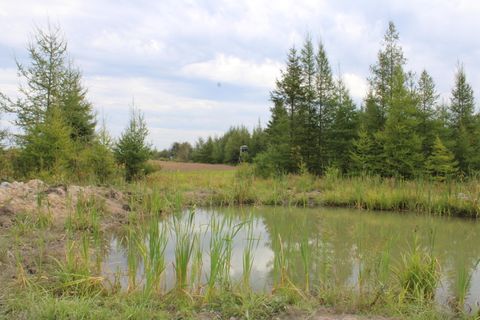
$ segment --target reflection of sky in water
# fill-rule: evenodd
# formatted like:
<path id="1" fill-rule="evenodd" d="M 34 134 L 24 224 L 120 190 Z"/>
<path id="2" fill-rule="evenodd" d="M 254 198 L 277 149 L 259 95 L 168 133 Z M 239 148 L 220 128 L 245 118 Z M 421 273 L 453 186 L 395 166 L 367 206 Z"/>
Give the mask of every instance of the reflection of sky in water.
<path id="1" fill-rule="evenodd" d="M 210 230 L 209 225 L 212 214 L 216 215 L 218 219 L 229 216 L 236 225 L 249 218 L 249 214 L 253 213 L 253 233 L 258 242 L 254 249 L 254 259 L 250 282 L 255 291 L 270 291 L 273 285 L 273 271 L 275 252 L 279 246 L 273 244 L 280 234 L 290 268 L 290 276 L 293 282 L 302 287 L 304 283 L 303 266 L 300 251 L 301 241 L 307 241 L 310 251 L 310 277 L 313 286 L 321 282 L 322 270 L 329 269 L 331 281 L 349 288 L 357 288 L 360 269 L 371 267 L 381 253 L 389 248 L 391 253 L 391 265 L 398 268 L 402 255 L 412 248 L 412 240 L 415 234 L 424 248 L 429 242 L 429 235 L 434 229 L 435 239 L 435 255 L 439 258 L 442 274 L 436 297 L 437 304 L 445 306 L 452 300 L 453 288 L 460 261 L 466 261 L 472 270 L 470 291 L 466 303 L 466 309 L 477 309 L 480 296 L 480 267 L 475 265 L 480 255 L 480 248 L 471 245 L 480 242 L 480 224 L 467 220 L 424 217 L 404 214 L 380 213 L 340 209 L 331 209 L 265 208 L 260 208 L 208 210 L 197 210 L 194 217 L 194 233 L 199 235 L 203 251 L 202 282 L 206 282 L 210 262 L 209 255 Z M 113 280 L 113 273 L 118 272 L 122 275 L 121 282 L 122 286 L 127 287 L 127 253 L 124 243 L 117 236 L 113 235 L 110 242 L 110 249 L 103 263 L 104 273 Z M 247 231 L 244 227 L 236 236 L 233 242 L 230 275 L 234 283 L 238 283 L 242 280 L 244 247 L 247 242 Z M 167 290 L 173 288 L 175 275 L 173 266 L 174 256 L 175 236 L 171 234 L 165 251 L 166 267 L 162 286 Z M 137 283 L 142 279 L 142 266 L 140 262 Z M 171 216 L 164 221 L 171 223 Z"/>

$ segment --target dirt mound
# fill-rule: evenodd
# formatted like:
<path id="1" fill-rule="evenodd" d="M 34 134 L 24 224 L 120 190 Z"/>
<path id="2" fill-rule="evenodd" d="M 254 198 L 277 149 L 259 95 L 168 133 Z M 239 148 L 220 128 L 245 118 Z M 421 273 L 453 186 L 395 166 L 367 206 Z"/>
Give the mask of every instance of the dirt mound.
<path id="1" fill-rule="evenodd" d="M 122 221 L 129 209 L 128 202 L 123 193 L 111 188 L 91 186 L 69 186 L 63 185 L 49 186 L 40 180 L 36 179 L 25 182 L 4 182 L 0 183 L 0 227 L 10 227 L 15 216 L 22 213 L 46 212 L 52 215 L 54 223 L 63 223 L 65 219 L 75 208 L 79 200 L 94 199 L 100 203 L 105 212 L 117 217 Z"/>

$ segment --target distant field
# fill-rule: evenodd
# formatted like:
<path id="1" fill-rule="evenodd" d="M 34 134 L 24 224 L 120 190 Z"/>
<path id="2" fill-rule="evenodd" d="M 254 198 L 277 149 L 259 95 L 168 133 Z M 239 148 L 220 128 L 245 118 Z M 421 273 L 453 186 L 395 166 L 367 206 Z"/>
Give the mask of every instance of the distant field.
<path id="1" fill-rule="evenodd" d="M 153 164 L 161 166 L 161 169 L 165 171 L 199 171 L 204 170 L 223 171 L 234 170 L 236 167 L 228 165 L 220 164 L 214 164 L 192 163 L 176 162 L 170 161 L 166 161 L 152 160 Z"/>

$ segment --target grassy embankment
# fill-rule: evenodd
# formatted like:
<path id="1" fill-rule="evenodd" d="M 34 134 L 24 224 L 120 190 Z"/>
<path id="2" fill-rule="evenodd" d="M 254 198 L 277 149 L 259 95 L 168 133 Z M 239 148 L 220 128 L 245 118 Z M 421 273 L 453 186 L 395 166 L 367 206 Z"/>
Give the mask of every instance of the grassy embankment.
<path id="1" fill-rule="evenodd" d="M 443 183 L 431 181 L 419 180 L 384 179 L 377 177 L 339 177 L 331 174 L 319 179 L 310 175 L 288 175 L 276 178 L 263 179 L 255 177 L 250 167 L 243 167 L 236 170 L 224 171 L 209 170 L 184 172 L 178 171 L 157 172 L 147 178 L 146 186 L 158 189 L 166 194 L 168 198 L 179 198 L 174 201 L 189 205 L 195 204 L 200 206 L 213 205 L 235 205 L 244 204 L 267 205 L 300 206 L 337 206 L 373 210 L 406 211 L 443 216 L 453 216 L 475 218 L 480 214 L 480 181 L 474 179 L 463 182 L 452 181 Z"/>
<path id="2" fill-rule="evenodd" d="M 379 253 L 376 261 L 358 261 L 369 274 L 356 288 L 341 288 L 328 281 L 333 275 L 326 260 L 320 263 L 321 281 L 316 282 L 311 269 L 304 267 L 304 285 L 291 282 L 291 255 L 285 251 L 281 239 L 272 238 L 275 249 L 273 290 L 268 293 L 255 293 L 248 284 L 254 244 L 246 245 L 243 257 L 243 278 L 238 284 L 229 278 L 232 239 L 240 228 L 250 228 L 247 216 L 243 225 L 235 225 L 229 220 L 211 220 L 209 227 L 212 233 L 207 252 L 199 250 L 200 235 L 193 235 L 191 220 L 188 216 L 159 231 L 158 222 L 165 213 L 173 213 L 187 206 L 254 204 L 283 205 L 342 205 L 363 208 L 389 210 L 408 210 L 443 215 L 477 216 L 478 210 L 476 199 L 478 186 L 476 182 L 442 184 L 361 178 L 341 179 L 333 176 L 317 179 L 309 175 L 284 177 L 275 179 L 256 179 L 248 168 L 229 171 L 158 172 L 148 177 L 144 182 L 122 188 L 132 191 L 131 208 L 127 224 L 119 226 L 128 250 L 128 284 L 121 285 L 119 273 L 110 278 L 102 274 L 102 257 L 108 249 L 102 223 L 110 219 L 101 204 L 92 199 L 79 202 L 63 224 L 56 223 L 49 212 L 38 211 L 16 216 L 12 228 L 0 232 L 0 266 L 3 270 L 0 291 L 0 317 L 17 319 L 102 319 L 113 318 L 148 319 L 236 317 L 250 319 L 270 318 L 291 306 L 308 314 L 322 306 L 355 313 L 378 314 L 403 318 L 431 319 L 448 318 L 451 314 L 436 309 L 432 301 L 434 290 L 439 280 L 437 260 L 427 248 L 414 247 L 397 263 L 392 263 L 388 249 Z M 175 233 L 175 284 L 173 289 L 164 289 L 166 232 Z M 458 279 L 460 291 L 452 302 L 458 317 L 465 317 L 462 304 L 469 286 L 467 275 Z M 300 258 L 306 267 L 313 258 L 308 243 L 300 244 Z M 209 257 L 209 265 L 202 265 L 202 254 Z M 200 279 L 207 270 L 209 275 L 205 283 Z"/>

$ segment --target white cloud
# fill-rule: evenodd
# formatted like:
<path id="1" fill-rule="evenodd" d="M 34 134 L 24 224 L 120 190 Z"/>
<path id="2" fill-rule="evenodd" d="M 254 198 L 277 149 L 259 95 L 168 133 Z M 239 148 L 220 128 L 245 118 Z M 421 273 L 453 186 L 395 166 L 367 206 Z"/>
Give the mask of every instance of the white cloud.
<path id="1" fill-rule="evenodd" d="M 84 73 L 85 83 L 89 90 L 89 97 L 98 110 L 104 110 L 113 131 L 118 133 L 127 122 L 129 105 L 134 97 L 137 105 L 144 110 L 158 137 L 151 136 L 162 148 L 167 141 L 161 139 L 188 140 L 186 135 L 224 131 L 229 125 L 244 123 L 249 126 L 261 118 L 264 123 L 268 118 L 268 93 L 282 68 L 288 48 L 293 45 L 301 46 L 304 37 L 309 31 L 315 39 L 323 39 L 334 71 L 339 63 L 345 82 L 355 100 L 361 102 L 367 89 L 366 80 L 370 64 L 374 63 L 387 21 L 392 20 L 396 23 L 408 60 L 408 67 L 420 72 L 424 67 L 432 74 L 442 95 L 447 96 L 453 83 L 453 70 L 458 59 L 465 63 L 468 78 L 474 89 L 480 88 L 477 32 L 479 26 L 480 3 L 472 0 L 439 0 L 435 2 L 424 0 L 382 0 L 337 2 L 322 0 L 280 0 L 273 3 L 267 0 L 210 0 L 201 2 L 186 0 L 142 0 L 134 3 L 126 1 L 61 0 L 25 1 L 0 1 L 0 90 L 11 95 L 16 94 L 18 81 L 13 60 L 14 54 L 23 60 L 28 37 L 35 25 L 44 25 L 48 20 L 61 25 L 68 39 L 70 53 Z M 217 88 L 216 82 L 231 84 Z"/>
<path id="2" fill-rule="evenodd" d="M 365 96 L 367 92 L 368 87 L 367 82 L 364 78 L 356 74 L 350 73 L 346 73 L 342 75 L 342 77 L 347 87 L 348 88 L 353 99 L 358 102 L 361 102 L 362 100 Z"/>
<path id="3" fill-rule="evenodd" d="M 238 57 L 224 54 L 217 54 L 214 59 L 206 61 L 189 64 L 180 69 L 185 76 L 191 76 L 210 80 L 222 83 L 230 83 L 234 84 L 261 87 L 272 88 L 275 83 L 275 79 L 280 75 L 280 69 L 284 66 L 280 63 L 267 58 L 261 63 L 242 59 Z"/>

